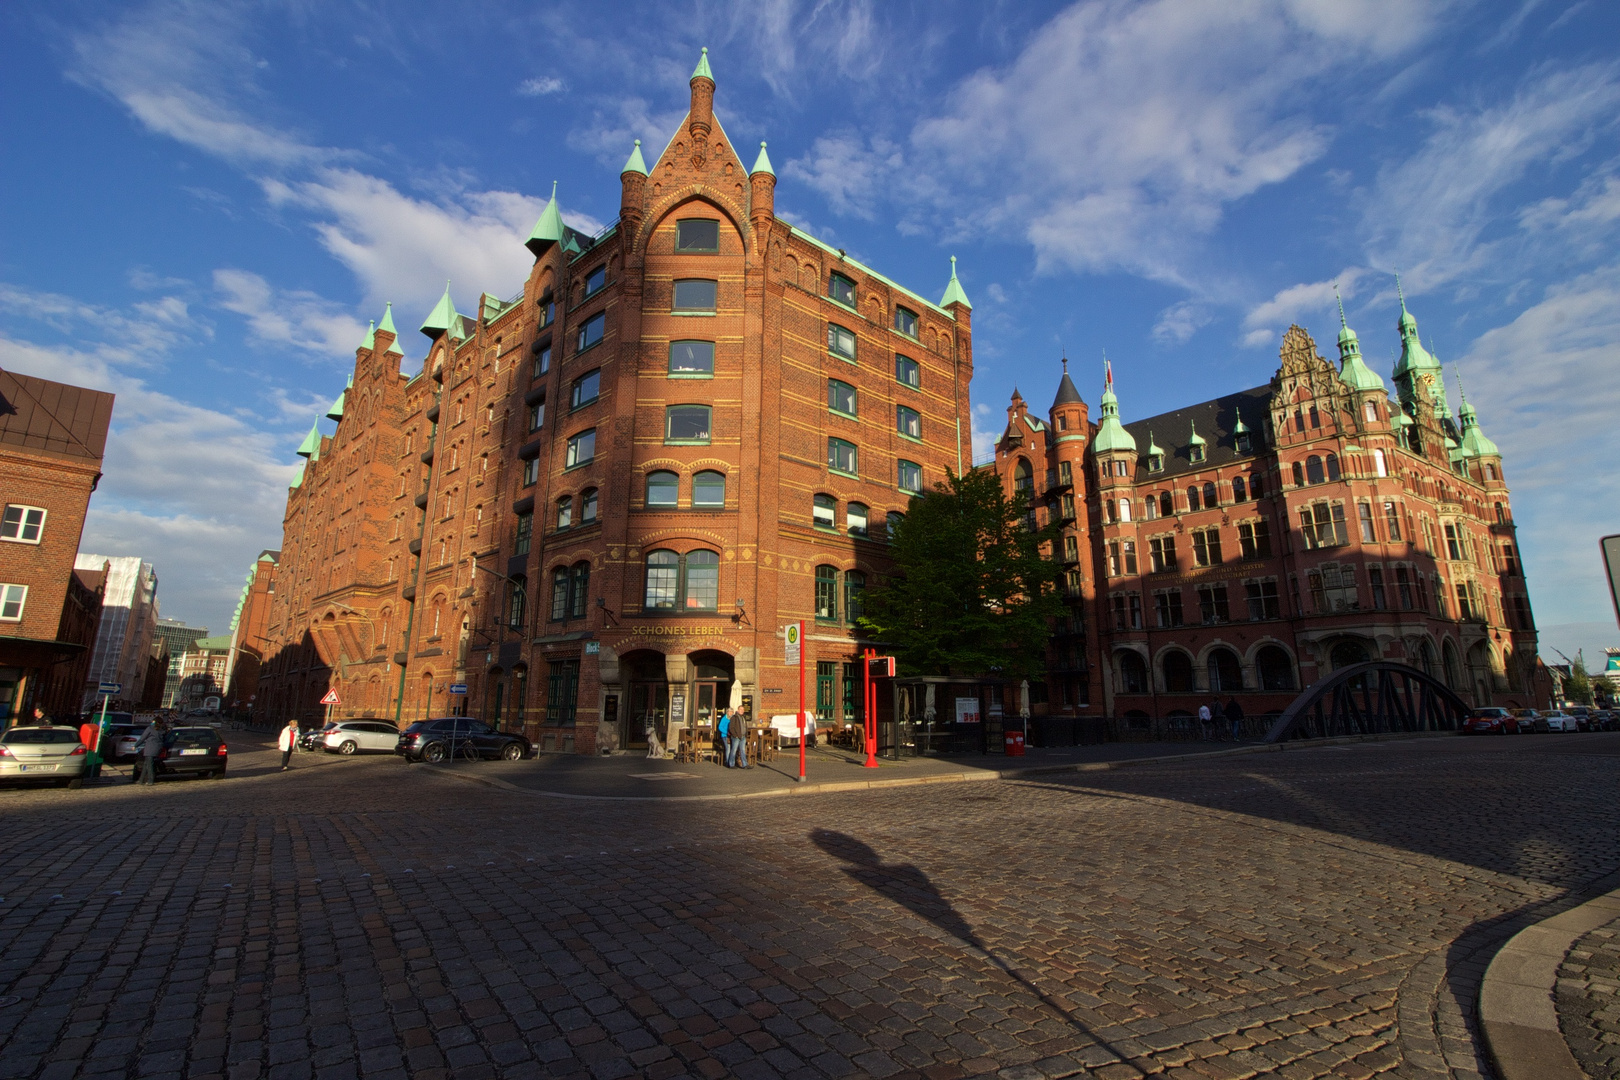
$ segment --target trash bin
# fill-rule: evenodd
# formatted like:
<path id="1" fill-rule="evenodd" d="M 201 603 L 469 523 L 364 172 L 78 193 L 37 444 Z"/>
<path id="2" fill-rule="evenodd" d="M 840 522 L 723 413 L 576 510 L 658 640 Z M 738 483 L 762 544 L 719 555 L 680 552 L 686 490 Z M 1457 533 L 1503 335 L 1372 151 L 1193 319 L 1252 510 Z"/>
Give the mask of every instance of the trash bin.
<path id="1" fill-rule="evenodd" d="M 1007 756 L 1023 756 L 1025 752 L 1025 736 L 1022 731 L 1014 730 L 1007 730 L 1004 734 L 1004 740 L 1005 752 Z"/>

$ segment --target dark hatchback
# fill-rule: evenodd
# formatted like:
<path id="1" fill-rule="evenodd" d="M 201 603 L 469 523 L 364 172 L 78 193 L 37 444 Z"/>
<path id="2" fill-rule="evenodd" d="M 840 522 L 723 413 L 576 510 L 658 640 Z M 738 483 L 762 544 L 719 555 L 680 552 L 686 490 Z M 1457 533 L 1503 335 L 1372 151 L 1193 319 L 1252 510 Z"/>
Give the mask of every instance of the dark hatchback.
<path id="1" fill-rule="evenodd" d="M 466 717 L 445 717 L 414 722 L 402 731 L 395 751 L 409 762 L 422 761 L 433 763 L 441 762 L 456 754 L 465 754 L 468 746 L 482 759 L 520 760 L 529 756 L 532 747 L 527 739 L 517 734 L 497 731 L 478 720 Z"/>
<path id="2" fill-rule="evenodd" d="M 212 727 L 192 726 L 176 728 L 167 733 L 157 762 L 159 777 L 173 775 L 198 775 L 208 778 L 217 778 L 224 775 L 228 761 L 228 750 L 218 730 Z"/>

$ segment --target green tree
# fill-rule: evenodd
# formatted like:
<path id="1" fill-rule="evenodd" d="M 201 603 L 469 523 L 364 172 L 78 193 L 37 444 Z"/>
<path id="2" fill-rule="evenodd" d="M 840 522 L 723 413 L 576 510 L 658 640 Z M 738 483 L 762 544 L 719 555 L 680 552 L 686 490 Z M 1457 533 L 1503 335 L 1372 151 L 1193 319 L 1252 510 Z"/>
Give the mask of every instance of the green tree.
<path id="1" fill-rule="evenodd" d="M 1039 553 L 1040 543 L 1058 540 L 1055 525 L 1033 532 L 1024 524 L 1028 506 L 1005 495 L 999 478 L 990 470 L 974 470 L 962 476 L 950 474 L 945 486 L 911 498 L 908 512 L 891 537 L 895 571 L 866 591 L 861 626 L 890 645 L 907 673 L 973 677 L 995 675 L 1010 679 L 1042 677 L 1049 620 L 1063 612 L 1058 586 L 1063 567 Z"/>
<path id="2" fill-rule="evenodd" d="M 1579 651 L 1571 664 L 1571 674 L 1566 690 L 1566 696 L 1573 704 L 1591 705 L 1593 701 L 1593 693 L 1591 680 L 1586 668 L 1583 652 Z"/>

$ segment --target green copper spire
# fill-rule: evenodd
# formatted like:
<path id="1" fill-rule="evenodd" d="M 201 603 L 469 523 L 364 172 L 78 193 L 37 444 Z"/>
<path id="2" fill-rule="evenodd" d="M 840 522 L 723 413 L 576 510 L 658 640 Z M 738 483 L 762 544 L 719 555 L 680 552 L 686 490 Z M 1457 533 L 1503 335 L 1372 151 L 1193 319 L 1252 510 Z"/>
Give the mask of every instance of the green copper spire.
<path id="1" fill-rule="evenodd" d="M 1120 451 L 1135 453 L 1137 448 L 1134 438 L 1123 426 L 1118 417 L 1118 402 L 1113 390 L 1111 367 L 1105 358 L 1105 387 L 1101 400 L 1101 417 L 1097 434 L 1093 441 L 1093 453 L 1102 453 Z"/>
<path id="2" fill-rule="evenodd" d="M 690 79 L 705 78 L 712 82 L 714 78 L 707 59 L 707 48 L 704 47 L 698 64 Z"/>
<path id="3" fill-rule="evenodd" d="M 1397 324 L 1402 344 L 1402 352 L 1394 370 L 1393 377 L 1401 399 L 1408 407 L 1421 398 L 1427 399 L 1440 417 L 1450 415 L 1440 362 L 1423 347 L 1415 319 L 1406 308 L 1403 291 L 1397 274 L 1397 286 L 1401 299 L 1401 315 Z"/>
<path id="4" fill-rule="evenodd" d="M 300 462 L 297 467 L 295 475 L 289 488 L 296 489 L 301 487 L 305 472 L 306 463 Z"/>
<path id="5" fill-rule="evenodd" d="M 755 163 L 750 171 L 750 175 L 764 174 L 775 175 L 772 165 L 766 150 L 767 145 L 764 140 L 760 144 L 760 151 Z"/>
<path id="6" fill-rule="evenodd" d="M 633 150 L 621 170 L 621 175 L 633 173 L 645 176 L 649 174 L 641 153 L 641 142 L 638 138 L 634 143 Z"/>
<path id="7" fill-rule="evenodd" d="M 564 235 L 564 228 L 557 199 L 557 182 L 554 181 L 551 197 L 525 244 L 537 257 L 541 255 L 552 245 L 562 240 Z"/>
<path id="8" fill-rule="evenodd" d="M 311 429 L 295 452 L 300 456 L 310 459 L 318 458 L 319 449 L 321 437 L 318 430 L 318 422 L 312 422 Z"/>
<path id="9" fill-rule="evenodd" d="M 346 391 L 340 393 L 329 408 L 326 414 L 326 418 L 336 421 L 342 421 Z"/>
<path id="10" fill-rule="evenodd" d="M 947 308 L 953 303 L 960 303 L 970 311 L 972 307 L 958 279 L 956 271 L 957 258 L 953 255 L 951 259 L 951 276 L 945 292 L 939 304 L 940 308 Z"/>
<path id="11" fill-rule="evenodd" d="M 1157 445 L 1151 427 L 1148 432 L 1149 436 L 1149 444 L 1147 448 L 1146 453 L 1150 460 L 1156 457 L 1162 459 L 1164 452 L 1162 448 Z"/>
<path id="12" fill-rule="evenodd" d="M 1358 336 L 1347 324 L 1342 302 L 1335 284 L 1335 292 L 1341 319 L 1341 330 L 1337 336 L 1341 362 L 1340 378 L 1350 389 L 1358 391 L 1383 391 L 1385 387 L 1380 377 L 1365 365 L 1360 353 Z"/>
<path id="13" fill-rule="evenodd" d="M 1462 386 L 1460 372 L 1454 362 L 1454 373 L 1458 382 L 1459 394 L 1462 403 L 1458 415 L 1461 432 L 1460 450 L 1464 457 L 1500 456 L 1500 451 L 1496 444 L 1485 435 L 1479 426 L 1476 411 L 1467 401 Z"/>
<path id="14" fill-rule="evenodd" d="M 375 345 L 375 333 L 376 325 L 375 320 L 371 320 L 369 324 L 365 337 L 360 348 L 368 351 L 374 349 Z"/>
<path id="15" fill-rule="evenodd" d="M 391 310 L 391 302 L 385 303 L 385 312 L 383 318 L 377 325 L 377 329 L 392 334 L 397 338 L 398 334 L 392 319 Z"/>
<path id="16" fill-rule="evenodd" d="M 419 329 L 431 339 L 436 340 L 448 332 L 459 323 L 459 317 L 450 294 L 450 283 L 447 279 L 445 292 Z"/>
<path id="17" fill-rule="evenodd" d="M 1203 446 L 1207 445 L 1206 440 L 1197 433 L 1195 422 L 1190 423 L 1191 433 L 1188 446 Z"/>

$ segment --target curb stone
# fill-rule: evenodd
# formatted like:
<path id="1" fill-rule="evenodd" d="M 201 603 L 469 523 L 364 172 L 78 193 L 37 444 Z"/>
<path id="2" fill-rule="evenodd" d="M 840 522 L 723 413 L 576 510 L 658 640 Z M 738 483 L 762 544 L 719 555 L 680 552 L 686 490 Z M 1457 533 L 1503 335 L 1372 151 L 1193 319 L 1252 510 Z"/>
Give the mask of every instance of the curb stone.
<path id="1" fill-rule="evenodd" d="M 1620 917 L 1620 888 L 1522 930 L 1504 945 L 1488 967 L 1480 989 L 1480 1022 L 1493 1061 L 1503 1080 L 1585 1080 L 1586 1074 L 1578 1065 L 1559 1028 L 1554 1001 L 1558 969 L 1572 945 L 1586 933 Z"/>

